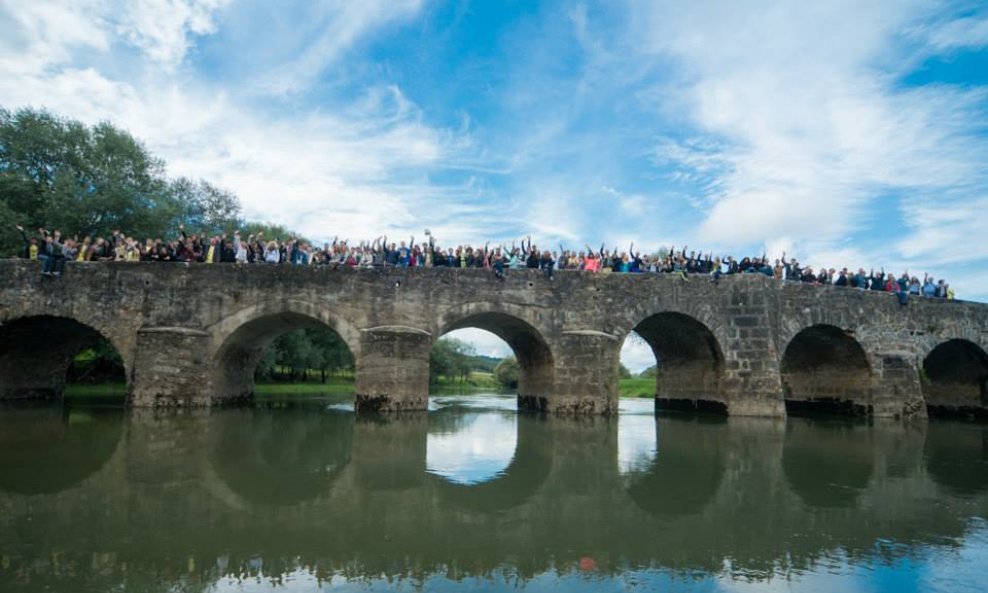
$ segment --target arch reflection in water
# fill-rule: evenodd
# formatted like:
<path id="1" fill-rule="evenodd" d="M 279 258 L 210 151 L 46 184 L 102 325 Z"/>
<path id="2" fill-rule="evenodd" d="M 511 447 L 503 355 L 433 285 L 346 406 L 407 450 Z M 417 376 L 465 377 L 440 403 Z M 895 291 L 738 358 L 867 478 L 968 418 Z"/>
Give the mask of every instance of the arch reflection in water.
<path id="1" fill-rule="evenodd" d="M 520 505 L 532 496 L 545 480 L 550 471 L 552 462 L 552 439 L 541 414 L 505 410 L 514 404 L 514 398 L 457 398 L 452 406 L 439 400 L 439 409 L 430 415 L 427 442 L 427 472 L 443 503 L 484 512 L 507 509 Z"/>
<path id="2" fill-rule="evenodd" d="M 979 424 L 931 422 L 927 430 L 924 454 L 927 470 L 936 483 L 953 493 L 966 496 L 971 496 L 988 491 L 988 427 Z"/>
<path id="3" fill-rule="evenodd" d="M 426 461 L 427 471 L 454 483 L 468 485 L 487 482 L 503 474 L 513 459 L 517 445 L 517 414 L 512 411 L 485 411 L 455 404 L 444 406 L 430 414 Z"/>
<path id="4" fill-rule="evenodd" d="M 722 481 L 725 465 L 723 441 L 727 425 L 725 417 L 712 416 L 655 417 L 656 453 L 652 461 L 644 467 L 636 467 L 625 476 L 627 493 L 638 507 L 652 515 L 666 517 L 699 513 L 712 501 Z"/>
<path id="5" fill-rule="evenodd" d="M 98 471 L 113 455 L 121 438 L 123 427 L 123 415 L 119 410 L 82 409 L 55 407 L 31 408 L 21 409 L 3 409 L 0 415 L 0 490 L 24 494 L 56 493 L 69 489 Z"/>
<path id="6" fill-rule="evenodd" d="M 336 410 L 314 409 L 310 406 L 299 406 L 280 410 L 275 414 L 267 413 L 262 409 L 229 410 L 218 413 L 210 424 L 216 434 L 211 448 L 213 469 L 232 491 L 251 503 L 266 505 L 291 505 L 328 494 L 334 480 L 350 460 L 353 444 L 354 414 Z"/>
<path id="7" fill-rule="evenodd" d="M 618 470 L 623 475 L 647 471 L 655 460 L 658 443 L 654 405 L 651 399 L 631 400 L 626 399 L 621 401 L 619 405 L 618 428 Z"/>
<path id="8" fill-rule="evenodd" d="M 874 447 L 871 428 L 863 422 L 835 421 L 817 423 L 809 419 L 790 419 L 788 423 L 782 458 L 783 471 L 789 486 L 806 504 L 816 507 L 851 507 L 855 505 L 861 492 L 869 485 L 873 470 L 872 458 Z M 827 430 L 821 430 L 819 426 L 825 426 Z"/>

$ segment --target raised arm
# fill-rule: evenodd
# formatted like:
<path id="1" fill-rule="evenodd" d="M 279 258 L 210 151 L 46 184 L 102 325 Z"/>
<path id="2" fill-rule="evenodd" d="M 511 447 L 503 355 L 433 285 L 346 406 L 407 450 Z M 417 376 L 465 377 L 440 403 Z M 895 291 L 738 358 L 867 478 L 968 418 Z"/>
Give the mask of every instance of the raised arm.
<path id="1" fill-rule="evenodd" d="M 29 245 L 30 241 L 26 234 L 25 230 L 24 229 L 21 225 L 16 225 L 16 227 L 15 227 L 19 232 L 25 245 Z"/>

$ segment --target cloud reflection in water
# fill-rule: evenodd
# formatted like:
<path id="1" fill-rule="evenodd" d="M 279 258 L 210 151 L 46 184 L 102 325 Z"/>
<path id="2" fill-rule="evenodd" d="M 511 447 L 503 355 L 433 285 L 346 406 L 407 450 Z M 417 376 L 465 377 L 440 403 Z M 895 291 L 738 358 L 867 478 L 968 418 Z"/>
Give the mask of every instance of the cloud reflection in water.
<path id="1" fill-rule="evenodd" d="M 511 463 L 517 447 L 517 412 L 503 409 L 501 398 L 486 398 L 457 398 L 456 405 L 444 405 L 443 399 L 437 402 L 436 411 L 431 414 L 427 445 L 426 467 L 428 472 L 457 484 L 470 485 L 491 481 L 502 475 Z M 492 413 L 491 406 L 499 411 Z M 480 407 L 487 409 L 481 412 Z"/>

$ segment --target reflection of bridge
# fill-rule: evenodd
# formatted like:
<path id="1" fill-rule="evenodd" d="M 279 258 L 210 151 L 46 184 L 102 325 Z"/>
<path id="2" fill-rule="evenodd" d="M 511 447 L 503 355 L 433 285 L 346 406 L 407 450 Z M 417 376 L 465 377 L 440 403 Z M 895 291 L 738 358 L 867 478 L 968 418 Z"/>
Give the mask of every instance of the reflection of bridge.
<path id="1" fill-rule="evenodd" d="M 602 570 L 619 572 L 629 566 L 720 572 L 726 559 L 747 576 L 808 568 L 835 549 L 853 557 L 910 555 L 910 545 L 875 547 L 884 540 L 940 545 L 965 535 L 968 518 L 988 513 L 988 475 L 982 470 L 984 426 L 936 425 L 823 428 L 802 420 L 737 419 L 719 422 L 658 418 L 656 457 L 627 475 L 618 471 L 618 418 L 580 420 L 520 415 L 514 459 L 501 478 L 476 486 L 455 485 L 426 472 L 426 444 L 432 420 L 422 413 L 391 420 L 302 410 L 271 413 L 237 410 L 223 412 L 94 414 L 67 419 L 52 411 L 11 412 L 0 417 L 0 549 L 4 554 L 0 590 L 15 591 L 26 573 L 36 588 L 64 577 L 77 590 L 118 590 L 123 581 L 136 590 L 164 590 L 180 580 L 207 588 L 217 577 L 255 572 L 260 561 L 266 574 L 275 576 L 300 564 L 359 577 L 386 574 L 420 576 L 451 570 L 462 576 L 484 576 L 500 562 L 511 562 L 523 577 L 573 564 L 581 554 L 595 557 Z M 78 447 L 98 437 L 98 447 Z"/>
<path id="2" fill-rule="evenodd" d="M 848 409 L 880 416 L 924 415 L 927 409 L 960 408 L 980 412 L 988 408 L 988 305 L 917 300 L 902 308 L 888 294 L 778 283 L 760 276 L 726 277 L 718 285 L 701 276 L 686 282 L 666 275 L 600 275 L 564 272 L 551 282 L 531 271 L 512 272 L 504 282 L 481 270 L 397 269 L 371 270 L 220 265 L 100 264 L 73 266 L 62 281 L 39 278 L 36 268 L 25 262 L 0 262 L 0 397 L 57 396 L 64 385 L 64 371 L 76 350 L 100 333 L 111 341 L 125 361 L 130 402 L 137 406 L 212 405 L 251 395 L 253 370 L 267 343 L 283 331 L 310 326 L 328 327 L 340 335 L 356 357 L 357 409 L 403 410 L 426 408 L 430 346 L 447 331 L 474 326 L 495 333 L 512 346 L 522 369 L 519 390 L 520 405 L 554 411 L 611 412 L 616 408 L 619 352 L 625 337 L 634 330 L 649 343 L 660 362 L 657 402 L 661 405 L 717 408 L 735 415 L 780 416 L 807 403 L 836 402 Z"/>

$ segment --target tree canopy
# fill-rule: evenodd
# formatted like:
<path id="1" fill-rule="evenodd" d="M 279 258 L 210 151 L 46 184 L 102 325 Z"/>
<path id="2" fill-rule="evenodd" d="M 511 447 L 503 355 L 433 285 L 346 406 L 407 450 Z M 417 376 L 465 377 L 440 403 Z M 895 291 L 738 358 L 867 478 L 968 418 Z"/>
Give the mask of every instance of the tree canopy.
<path id="1" fill-rule="evenodd" d="M 22 109 L 15 112 L 0 108 L 0 255 L 14 255 L 22 243 L 14 228 L 17 223 L 28 229 L 61 229 L 64 236 L 109 236 L 116 230 L 139 239 L 173 237 L 180 223 L 200 234 L 220 234 L 238 227 L 251 234 L 263 230 L 267 236 L 285 237 L 293 233 L 281 227 L 243 221 L 241 203 L 237 196 L 206 181 L 185 178 L 169 179 L 165 173 L 165 164 L 129 133 L 105 122 L 90 126 L 42 110 Z"/>

